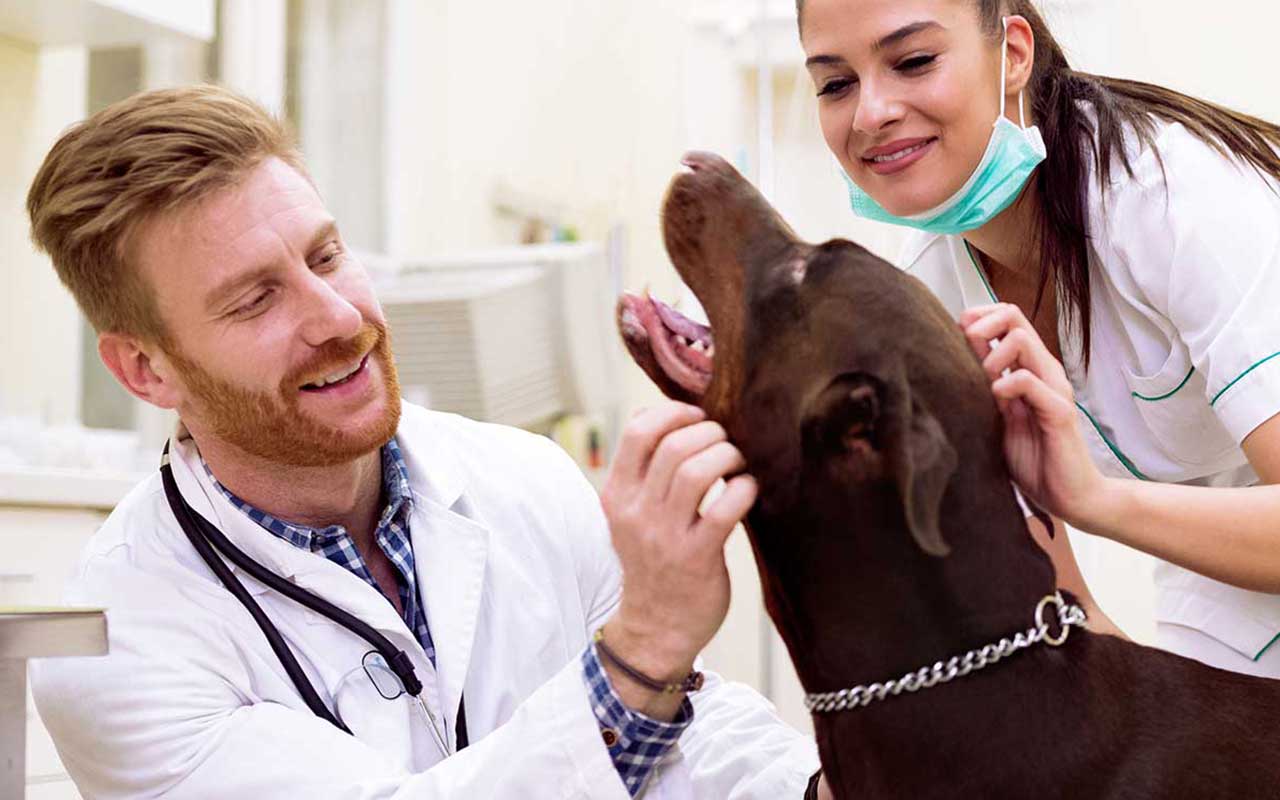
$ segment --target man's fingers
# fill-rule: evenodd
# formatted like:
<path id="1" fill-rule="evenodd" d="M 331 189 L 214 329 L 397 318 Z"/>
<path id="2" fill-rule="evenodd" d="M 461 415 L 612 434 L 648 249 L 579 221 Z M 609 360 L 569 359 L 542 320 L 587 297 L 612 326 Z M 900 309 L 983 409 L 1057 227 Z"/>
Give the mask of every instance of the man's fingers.
<path id="1" fill-rule="evenodd" d="M 754 503 L 758 495 L 758 484 L 752 476 L 743 474 L 735 477 L 728 481 L 722 494 L 705 509 L 698 524 L 696 533 L 706 538 L 707 548 L 723 549 L 724 543 L 737 524 L 742 521 Z"/>
<path id="2" fill-rule="evenodd" d="M 687 459 L 677 467 L 674 473 L 666 505 L 673 512 L 690 521 L 694 520 L 700 503 L 706 494 L 716 481 L 745 469 L 746 463 L 740 451 L 729 442 L 720 442 Z"/>
<path id="3" fill-rule="evenodd" d="M 638 482 L 643 476 L 653 455 L 659 444 L 667 434 L 705 419 L 705 412 L 696 406 L 672 402 L 648 409 L 636 415 L 624 428 L 612 466 L 613 473 L 622 479 Z"/>
<path id="4" fill-rule="evenodd" d="M 645 480 L 646 493 L 657 502 L 662 502 L 670 494 L 674 477 L 678 468 L 689 459 L 717 443 L 727 441 L 727 434 L 721 425 L 713 421 L 703 421 L 669 433 L 662 439 L 648 465 Z"/>

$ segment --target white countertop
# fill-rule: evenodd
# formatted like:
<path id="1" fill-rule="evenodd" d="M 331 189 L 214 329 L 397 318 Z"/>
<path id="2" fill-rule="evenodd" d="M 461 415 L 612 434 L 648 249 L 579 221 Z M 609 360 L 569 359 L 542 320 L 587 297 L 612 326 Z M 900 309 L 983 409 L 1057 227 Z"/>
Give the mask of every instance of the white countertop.
<path id="1" fill-rule="evenodd" d="M 105 474 L 65 469 L 30 467 L 0 467 L 0 506 L 30 506 L 110 510 L 136 485 L 145 478 L 146 474 Z"/>

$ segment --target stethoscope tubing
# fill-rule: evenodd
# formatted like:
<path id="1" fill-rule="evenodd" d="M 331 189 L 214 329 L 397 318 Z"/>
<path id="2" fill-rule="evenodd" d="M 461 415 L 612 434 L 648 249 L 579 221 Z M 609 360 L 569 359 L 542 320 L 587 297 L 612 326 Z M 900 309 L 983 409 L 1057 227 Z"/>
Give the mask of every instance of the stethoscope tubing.
<path id="1" fill-rule="evenodd" d="M 433 736 L 447 757 L 448 749 L 420 695 L 423 687 L 407 654 L 374 628 L 346 611 L 271 572 L 231 543 L 219 529 L 192 509 L 178 489 L 170 464 L 169 443 L 165 445 L 161 468 L 162 480 L 170 507 L 185 535 L 222 584 L 244 606 L 260 629 L 309 709 L 318 716 L 348 734 L 353 733 L 324 704 L 278 629 L 219 556 L 218 552 L 233 564 L 269 588 L 326 617 L 360 637 L 376 650 L 399 679 L 405 690 L 426 713 Z M 459 704 L 457 749 L 466 748 L 465 707 Z"/>

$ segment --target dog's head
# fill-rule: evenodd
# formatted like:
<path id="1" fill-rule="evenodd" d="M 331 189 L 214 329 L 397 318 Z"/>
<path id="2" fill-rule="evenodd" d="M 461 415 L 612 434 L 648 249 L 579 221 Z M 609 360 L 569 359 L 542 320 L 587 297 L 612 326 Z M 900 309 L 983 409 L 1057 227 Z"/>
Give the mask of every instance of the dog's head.
<path id="1" fill-rule="evenodd" d="M 663 304 L 646 297 L 625 296 L 618 305 L 620 331 L 635 360 L 670 397 L 700 404 L 726 427 L 762 486 L 756 515 L 768 519 L 805 520 L 818 525 L 864 518 L 888 497 L 897 505 L 883 514 L 897 514 L 921 556 L 940 557 L 950 550 L 938 521 L 943 499 L 962 459 L 990 460 L 998 423 L 984 373 L 952 318 L 923 284 L 851 241 L 835 240 L 816 246 L 801 241 L 762 196 L 724 160 L 710 154 L 689 154 L 684 171 L 671 184 L 663 211 L 665 242 L 675 266 L 708 313 L 710 330 L 690 322 Z M 782 531 L 756 531 L 758 535 L 789 535 Z"/>

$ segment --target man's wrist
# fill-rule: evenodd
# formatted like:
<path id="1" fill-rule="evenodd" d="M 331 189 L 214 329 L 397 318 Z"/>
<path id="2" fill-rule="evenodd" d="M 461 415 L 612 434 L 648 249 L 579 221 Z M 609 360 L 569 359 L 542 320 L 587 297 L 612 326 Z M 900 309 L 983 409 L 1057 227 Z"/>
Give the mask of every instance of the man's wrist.
<path id="1" fill-rule="evenodd" d="M 603 626 L 602 631 L 611 651 L 632 667 L 660 682 L 679 682 L 692 670 L 697 654 L 697 648 L 691 647 L 669 631 L 655 630 L 647 626 L 632 623 L 621 611 Z"/>
<path id="2" fill-rule="evenodd" d="M 612 652 L 633 669 L 661 682 L 679 683 L 692 671 L 694 656 L 681 654 L 669 645 L 634 629 L 616 617 L 603 627 L 603 636 Z M 658 692 L 631 677 L 612 658 L 600 658 L 601 663 L 616 694 L 629 709 L 652 719 L 663 721 L 675 720 L 686 696 L 683 692 Z"/>

